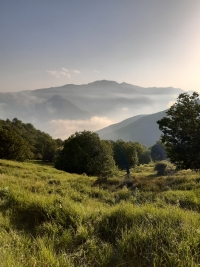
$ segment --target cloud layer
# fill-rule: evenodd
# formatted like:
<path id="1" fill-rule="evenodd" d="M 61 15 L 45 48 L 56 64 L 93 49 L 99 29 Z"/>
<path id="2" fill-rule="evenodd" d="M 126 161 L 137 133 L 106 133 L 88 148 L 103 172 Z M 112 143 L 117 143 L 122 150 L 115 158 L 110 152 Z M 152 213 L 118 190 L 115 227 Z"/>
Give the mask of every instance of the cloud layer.
<path id="1" fill-rule="evenodd" d="M 106 117 L 100 117 L 94 116 L 87 120 L 60 120 L 62 119 L 56 120 L 52 120 L 50 123 L 50 125 L 52 129 L 51 131 L 54 138 L 57 138 L 66 139 L 77 131 L 82 131 L 87 130 L 92 131 L 96 131 L 107 126 L 108 126 L 113 123 L 111 120 Z"/>

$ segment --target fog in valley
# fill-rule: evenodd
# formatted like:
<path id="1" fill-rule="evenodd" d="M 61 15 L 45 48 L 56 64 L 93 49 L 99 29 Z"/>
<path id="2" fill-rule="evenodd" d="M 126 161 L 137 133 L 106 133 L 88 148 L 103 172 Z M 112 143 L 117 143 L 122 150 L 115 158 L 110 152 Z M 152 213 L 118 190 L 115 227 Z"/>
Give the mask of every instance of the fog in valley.
<path id="1" fill-rule="evenodd" d="M 103 80 L 83 85 L 67 85 L 60 87 L 41 89 L 30 91 L 26 91 L 11 93 L 0 93 L 0 110 L 2 119 L 12 119 L 16 117 L 24 122 L 30 122 L 37 128 L 49 133 L 55 138 L 60 138 L 65 139 L 76 131 L 81 131 L 85 130 L 96 131 L 112 124 L 116 123 L 133 116 L 143 114 L 151 114 L 168 108 L 175 100 L 179 93 L 184 91 L 176 88 L 144 88 L 124 83 L 120 84 L 116 82 Z"/>

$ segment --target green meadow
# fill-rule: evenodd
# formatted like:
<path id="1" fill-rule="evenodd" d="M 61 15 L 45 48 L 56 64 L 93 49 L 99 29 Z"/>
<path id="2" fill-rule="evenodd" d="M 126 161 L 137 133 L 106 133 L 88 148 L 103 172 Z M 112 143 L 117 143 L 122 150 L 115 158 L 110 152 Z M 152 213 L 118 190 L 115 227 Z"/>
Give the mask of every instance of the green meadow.
<path id="1" fill-rule="evenodd" d="M 176 172 L 165 176 L 158 176 L 154 170 L 154 164 L 141 165 L 131 170 L 131 174 L 128 178 L 123 171 L 119 172 L 114 177 L 105 179 L 83 175 L 71 174 L 56 170 L 51 165 L 43 164 L 39 161 L 19 163 L 0 159 L 0 267 L 60 267 L 64 266 L 71 267 L 112 267 L 159 267 L 163 266 L 172 267 L 195 267 L 200 265 L 200 174 L 189 170 Z"/>

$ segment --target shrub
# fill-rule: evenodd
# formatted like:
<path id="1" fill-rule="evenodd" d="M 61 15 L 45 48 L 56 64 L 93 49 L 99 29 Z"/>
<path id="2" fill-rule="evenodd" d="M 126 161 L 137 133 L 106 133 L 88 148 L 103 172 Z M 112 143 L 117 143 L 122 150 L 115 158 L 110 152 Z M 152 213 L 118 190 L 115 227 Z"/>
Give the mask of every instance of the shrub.
<path id="1" fill-rule="evenodd" d="M 157 174 L 160 175 L 166 175 L 172 173 L 174 170 L 174 166 L 170 163 L 167 161 L 163 161 L 165 160 L 157 162 L 156 163 L 154 169 L 156 172 L 157 170 Z"/>

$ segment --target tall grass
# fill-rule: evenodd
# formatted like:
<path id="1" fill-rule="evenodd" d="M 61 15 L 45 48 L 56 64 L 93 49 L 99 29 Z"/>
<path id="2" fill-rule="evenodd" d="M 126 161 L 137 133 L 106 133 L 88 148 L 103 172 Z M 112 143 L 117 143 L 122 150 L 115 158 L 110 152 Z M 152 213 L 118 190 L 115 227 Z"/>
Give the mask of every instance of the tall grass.
<path id="1" fill-rule="evenodd" d="M 176 173 L 170 176 L 157 176 L 152 165 L 140 166 L 133 170 L 127 183 L 127 177 L 121 172 L 117 177 L 108 179 L 106 183 L 98 183 L 96 177 L 88 177 L 84 175 L 69 174 L 56 170 L 50 166 L 40 165 L 36 163 L 22 163 L 0 160 L 0 266 L 21 266 L 29 267 L 44 266 L 95 267 L 100 266 L 109 267 L 113 266 L 124 267 L 142 267 L 151 266 L 156 267 L 165 266 L 169 267 L 180 266 L 200 266 L 200 217 L 199 213 L 200 201 L 200 191 L 199 187 L 200 175 L 189 171 Z"/>

